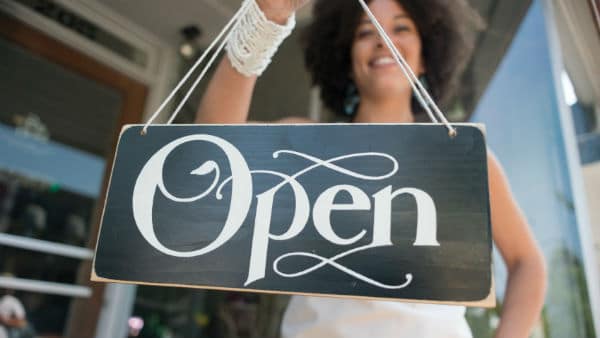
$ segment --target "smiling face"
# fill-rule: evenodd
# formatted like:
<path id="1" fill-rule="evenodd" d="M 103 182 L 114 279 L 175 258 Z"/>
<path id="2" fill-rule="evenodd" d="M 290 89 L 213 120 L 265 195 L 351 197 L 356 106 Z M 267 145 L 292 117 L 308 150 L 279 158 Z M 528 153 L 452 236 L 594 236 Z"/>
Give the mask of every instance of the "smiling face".
<path id="1" fill-rule="evenodd" d="M 391 53 L 366 15 L 364 14 L 356 30 L 351 51 L 352 65 L 352 77 L 362 97 L 371 97 L 376 98 L 389 95 L 410 95 L 411 91 L 410 85 L 404 74 L 393 58 Z M 369 7 L 396 47 L 406 60 L 417 76 L 425 72 L 422 64 L 421 45 L 421 39 L 416 25 L 401 5 L 395 0 L 374 0 L 370 2 Z"/>

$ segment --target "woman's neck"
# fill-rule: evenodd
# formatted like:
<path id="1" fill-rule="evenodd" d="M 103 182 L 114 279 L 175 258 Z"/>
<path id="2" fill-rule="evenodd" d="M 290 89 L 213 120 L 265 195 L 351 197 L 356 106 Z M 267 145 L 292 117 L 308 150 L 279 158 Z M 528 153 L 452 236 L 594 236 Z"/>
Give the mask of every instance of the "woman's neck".
<path id="1" fill-rule="evenodd" d="M 412 113 L 410 97 L 405 98 L 400 95 L 383 101 L 380 97 L 376 100 L 362 99 L 362 98 L 353 122 L 362 123 L 410 123 L 414 122 L 414 117 Z"/>

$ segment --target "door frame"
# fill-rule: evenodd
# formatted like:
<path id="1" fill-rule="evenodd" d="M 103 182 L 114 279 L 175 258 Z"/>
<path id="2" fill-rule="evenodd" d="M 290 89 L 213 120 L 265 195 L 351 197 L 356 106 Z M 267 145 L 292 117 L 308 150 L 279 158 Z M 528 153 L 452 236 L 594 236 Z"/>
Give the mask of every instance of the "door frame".
<path id="1" fill-rule="evenodd" d="M 0 36 L 9 41 L 47 60 L 118 91 L 122 94 L 122 103 L 121 112 L 113 133 L 113 152 L 116 145 L 121 125 L 140 122 L 144 115 L 148 93 L 148 87 L 144 84 L 127 76 L 83 53 L 55 39 L 26 23 L 4 13 L 0 13 Z M 91 261 L 82 261 L 77 276 L 77 284 L 89 287 L 92 291 L 91 297 L 87 299 L 73 299 L 70 309 L 65 329 L 64 337 L 94 337 L 105 299 L 105 293 L 106 285 L 90 282 Z M 96 205 L 89 235 L 87 247 L 94 250 L 98 232 L 100 216 L 105 199 L 107 183 L 112 165 L 112 155 L 109 155 L 103 180 L 103 188 Z"/>
<path id="2" fill-rule="evenodd" d="M 542 2 L 546 24 L 547 37 L 549 43 L 550 59 L 552 66 L 552 75 L 554 79 L 555 91 L 558 100 L 557 104 L 559 111 L 560 123 L 565 151 L 570 185 L 572 191 L 574 210 L 581 249 L 583 265 L 585 273 L 588 295 L 596 337 L 600 337 L 600 273 L 598 259 L 595 254 L 592 227 L 587 206 L 587 199 L 583 177 L 572 112 L 565 99 L 561 84 L 561 75 L 565 67 L 556 20 L 556 4 L 551 0 Z"/>

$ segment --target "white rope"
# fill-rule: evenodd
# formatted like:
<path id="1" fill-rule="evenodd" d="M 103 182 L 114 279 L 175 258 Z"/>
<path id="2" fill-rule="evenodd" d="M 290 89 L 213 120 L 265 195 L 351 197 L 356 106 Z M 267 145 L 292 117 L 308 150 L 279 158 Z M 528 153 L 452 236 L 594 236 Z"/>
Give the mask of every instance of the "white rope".
<path id="1" fill-rule="evenodd" d="M 419 102 L 426 111 L 433 123 L 438 123 L 430 108 L 431 106 L 436 114 L 449 131 L 449 135 L 453 138 L 457 134 L 456 129 L 452 127 L 446 118 L 412 70 L 404 58 L 394 45 L 389 37 L 367 5 L 364 0 L 358 0 L 372 23 L 375 27 L 401 69 L 406 76 Z"/>
<path id="2" fill-rule="evenodd" d="M 222 42 L 215 52 L 214 52 L 212 56 L 201 73 L 192 85 L 188 90 L 186 94 L 172 114 L 170 118 L 166 124 L 171 124 L 182 109 L 185 104 L 189 98 L 193 93 L 193 92 L 205 75 L 221 52 L 224 48 L 227 42 L 229 37 L 231 36 L 232 32 L 230 31 L 226 38 Z"/>
<path id="3" fill-rule="evenodd" d="M 218 35 L 190 69 L 171 92 L 167 98 L 163 101 L 159 107 L 147 121 L 142 130 L 142 135 L 145 135 L 150 124 L 158 117 L 160 113 L 173 98 L 183 85 L 204 60 L 218 42 L 223 36 L 245 11 L 250 3 L 250 1 L 246 0 L 241 7 Z M 171 117 L 168 124 L 172 123 L 175 117 Z M 205 75 L 207 69 L 206 66 L 201 76 Z M 218 54 L 216 51 L 213 56 L 213 57 Z M 219 48 L 219 53 L 220 51 L 222 48 Z"/>
<path id="4" fill-rule="evenodd" d="M 171 124 L 183 107 L 197 86 L 203 78 L 240 24 L 242 16 L 247 14 L 252 9 L 251 5 L 255 4 L 255 0 L 245 0 L 240 8 L 219 34 L 185 75 L 149 119 L 144 126 L 141 133 L 145 135 L 149 126 L 158 117 L 160 113 L 204 60 L 227 31 L 229 30 L 226 37 L 221 43 L 208 62 L 201 73 L 195 81 L 168 120 L 167 124 Z M 436 115 L 448 129 L 451 137 L 456 136 L 456 129 L 452 127 L 446 118 L 412 70 L 410 66 L 394 45 L 389 37 L 369 8 L 364 0 L 358 0 L 388 48 L 412 87 L 416 97 L 420 104 L 424 108 L 432 122 L 438 123 Z M 230 29 L 234 23 L 235 23 L 234 29 Z M 431 107 L 435 113 L 434 116 Z"/>
<path id="5" fill-rule="evenodd" d="M 423 97 L 418 87 L 417 86 L 410 75 L 411 71 L 409 66 L 407 70 L 405 63 L 403 63 L 404 59 L 397 51 L 393 44 L 377 20 L 364 1 L 359 0 L 359 2 L 366 12 L 367 15 L 372 23 L 375 27 L 388 48 L 391 52 L 393 57 L 398 64 L 405 75 L 414 92 L 417 99 L 429 116 L 433 123 L 439 123 Z"/>
<path id="6" fill-rule="evenodd" d="M 221 51 L 226 46 L 227 54 L 233 67 L 241 73 L 247 76 L 260 76 L 271 62 L 271 58 L 285 38 L 289 36 L 295 24 L 295 15 L 292 15 L 285 26 L 278 25 L 269 21 L 259 7 L 255 0 L 247 0 L 243 7 L 249 7 L 242 14 L 239 19 L 213 55 L 201 73 L 190 88 L 166 124 L 171 124 L 179 113 L 185 104 L 214 62 Z"/>

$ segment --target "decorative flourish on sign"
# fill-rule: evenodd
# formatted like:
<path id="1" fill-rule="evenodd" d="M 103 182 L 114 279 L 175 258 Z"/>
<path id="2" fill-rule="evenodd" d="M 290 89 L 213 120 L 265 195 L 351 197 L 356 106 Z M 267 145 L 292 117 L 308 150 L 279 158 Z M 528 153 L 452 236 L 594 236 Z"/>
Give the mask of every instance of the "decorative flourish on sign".
<path id="1" fill-rule="evenodd" d="M 164 146 L 151 157 L 140 172 L 135 185 L 132 200 L 133 215 L 138 229 L 146 241 L 157 250 L 167 255 L 177 257 L 195 257 L 211 252 L 228 242 L 238 231 L 248 215 L 254 194 L 251 176 L 259 174 L 274 176 L 282 179 L 280 183 L 267 190 L 256 195 L 257 202 L 246 286 L 265 277 L 269 242 L 289 240 L 299 235 L 305 227 L 311 215 L 311 207 L 307 192 L 297 178 L 317 168 L 322 167 L 356 179 L 375 181 L 388 179 L 397 173 L 399 166 L 397 160 L 388 154 L 374 152 L 350 154 L 323 160 L 310 155 L 291 150 L 280 150 L 273 153 L 274 158 L 284 155 L 293 155 L 307 160 L 313 163 L 292 175 L 270 170 L 250 170 L 243 156 L 236 147 L 222 138 L 205 134 L 181 137 Z M 390 285 L 379 282 L 340 264 L 339 259 L 356 252 L 378 247 L 391 246 L 391 207 L 393 198 L 405 194 L 413 196 L 417 207 L 417 228 L 414 246 L 438 246 L 436 208 L 433 199 L 424 191 L 416 188 L 406 187 L 394 190 L 389 185 L 372 195 L 374 201 L 359 187 L 347 184 L 328 187 L 315 200 L 312 207 L 312 219 L 317 232 L 332 245 L 345 246 L 355 244 L 367 234 L 365 228 L 350 238 L 342 237 L 335 232 L 331 224 L 330 214 L 334 210 L 373 210 L 374 216 L 371 244 L 348 250 L 328 259 L 312 253 L 296 252 L 285 254 L 276 259 L 273 267 L 276 273 L 284 277 L 296 277 L 308 274 L 326 265 L 331 266 L 362 281 L 381 288 L 398 289 L 409 285 L 414 277 L 409 272 L 405 275 L 406 281 L 398 285 Z M 221 231 L 215 239 L 205 247 L 189 251 L 179 251 L 168 248 L 161 243 L 154 231 L 153 217 L 154 197 L 157 190 L 169 199 L 179 203 L 192 203 L 206 197 L 216 188 L 215 195 L 219 201 L 223 198 L 222 189 L 229 182 L 232 186 L 228 215 Z M 208 142 L 217 146 L 226 154 L 232 174 L 217 186 L 221 171 L 215 161 L 207 161 L 189 174 L 195 175 L 215 175 L 209 188 L 196 196 L 183 198 L 172 195 L 163 184 L 163 169 L 165 160 L 172 151 L 182 144 L 197 141 Z M 295 205 L 291 224 L 283 234 L 274 234 L 270 232 L 273 207 L 277 192 L 287 184 L 292 189 Z M 388 159 L 392 164 L 392 169 L 381 175 L 368 175 L 340 166 L 339 161 L 365 157 Z M 316 259 L 317 263 L 311 267 L 294 273 L 283 273 L 278 266 L 285 258 L 300 256 Z M 335 197 L 342 192 L 349 194 L 352 200 L 348 203 L 335 203 Z"/>
<path id="2" fill-rule="evenodd" d="M 367 283 L 381 288 L 390 289 L 400 289 L 409 285 L 414 277 L 409 273 L 405 274 L 406 281 L 402 284 L 394 285 L 385 284 L 377 281 L 347 267 L 346 267 L 336 261 L 353 253 L 377 247 L 371 244 L 349 250 L 334 256 L 330 258 L 326 258 L 313 253 L 305 252 L 293 252 L 282 255 L 275 260 L 273 264 L 273 269 L 279 276 L 291 278 L 298 277 L 306 275 L 327 265 L 329 265 L 343 272 Z M 279 268 L 280 261 L 292 257 L 307 257 L 317 259 L 318 263 L 312 266 L 294 273 L 284 273 Z"/>
<path id="3" fill-rule="evenodd" d="M 398 162 L 391 156 L 387 154 L 372 152 L 351 154 L 332 158 L 325 161 L 307 154 L 290 150 L 280 150 L 273 153 L 273 158 L 278 159 L 280 154 L 290 154 L 307 159 L 315 163 L 315 164 L 301 170 L 288 178 L 294 179 L 319 167 L 325 167 L 339 173 L 363 180 L 380 180 L 388 178 L 394 175 L 398 170 Z M 371 157 L 387 158 L 392 162 L 393 166 L 392 170 L 386 174 L 378 176 L 365 175 L 342 167 L 333 163 L 348 159 L 363 157 Z M 216 194 L 218 199 L 222 198 L 221 192 L 225 185 L 233 179 L 233 176 L 230 176 L 221 183 L 218 188 Z M 273 188 L 278 188 L 290 182 L 290 179 L 286 179 Z M 266 173 L 263 171 L 259 170 L 255 170 L 250 173 Z"/>

